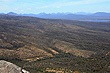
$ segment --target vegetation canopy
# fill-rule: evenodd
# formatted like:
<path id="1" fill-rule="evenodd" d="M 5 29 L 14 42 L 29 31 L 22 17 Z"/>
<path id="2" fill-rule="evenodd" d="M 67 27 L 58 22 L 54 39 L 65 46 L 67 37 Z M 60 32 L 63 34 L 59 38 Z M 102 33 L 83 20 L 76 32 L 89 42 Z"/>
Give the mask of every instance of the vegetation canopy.
<path id="1" fill-rule="evenodd" d="M 95 22 L 83 21 L 79 21 L 51 19 L 42 19 L 33 17 L 19 16 L 4 15 L 0 15 L 0 59 L 2 60 L 6 60 L 16 64 L 33 73 L 48 73 L 65 72 L 69 73 L 78 72 L 84 72 L 89 73 L 93 72 L 98 73 L 109 73 L 110 71 L 110 26 L 110 22 Z"/>

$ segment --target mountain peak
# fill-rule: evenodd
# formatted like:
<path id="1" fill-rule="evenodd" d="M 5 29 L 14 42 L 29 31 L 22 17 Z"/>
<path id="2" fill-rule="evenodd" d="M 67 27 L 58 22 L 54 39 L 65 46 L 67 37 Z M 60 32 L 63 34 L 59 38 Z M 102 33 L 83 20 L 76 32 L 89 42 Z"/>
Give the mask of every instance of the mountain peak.
<path id="1" fill-rule="evenodd" d="M 9 13 L 6 14 L 8 15 L 18 15 L 18 14 L 13 12 L 9 12 Z"/>

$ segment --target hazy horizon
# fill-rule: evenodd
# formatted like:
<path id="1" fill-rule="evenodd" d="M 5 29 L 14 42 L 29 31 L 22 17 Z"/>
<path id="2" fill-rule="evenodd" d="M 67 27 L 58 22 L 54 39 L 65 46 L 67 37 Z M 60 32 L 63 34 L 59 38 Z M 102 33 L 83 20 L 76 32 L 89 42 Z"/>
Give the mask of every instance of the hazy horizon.
<path id="1" fill-rule="evenodd" d="M 70 12 L 62 12 L 50 13 L 43 12 L 39 13 L 18 13 L 11 11 L 9 12 L 4 12 L 4 14 L 12 13 L 21 14 L 44 14 L 42 13 L 47 14 L 59 14 L 57 13 L 61 14 L 59 13 L 64 14 L 82 14 L 86 15 L 89 14 L 102 13 L 110 13 L 110 12 L 97 12 L 91 13 L 93 12 L 89 13 L 91 12 L 78 12 L 74 13 Z M 1 12 L 0 11 L 0 13 L 1 13 Z"/>
<path id="2" fill-rule="evenodd" d="M 51 0 L 53 1 L 47 0 L 36 0 L 38 1 L 34 0 L 18 0 L 20 1 L 16 0 L 0 0 L 0 13 L 6 13 L 10 12 L 21 13 L 29 14 L 30 13 L 36 14 L 45 12 L 46 13 L 59 13 L 57 12 L 64 13 L 68 12 L 72 13 L 83 12 L 89 13 L 104 12 L 110 13 L 110 0 L 96 0 L 98 1 L 94 0 Z"/>

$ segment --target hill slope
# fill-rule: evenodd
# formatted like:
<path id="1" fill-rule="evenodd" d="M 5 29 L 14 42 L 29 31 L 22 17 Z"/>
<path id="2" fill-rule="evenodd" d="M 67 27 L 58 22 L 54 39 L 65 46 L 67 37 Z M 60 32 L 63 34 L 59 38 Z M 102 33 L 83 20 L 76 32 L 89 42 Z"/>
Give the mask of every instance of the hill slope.
<path id="1" fill-rule="evenodd" d="M 30 71 L 31 73 L 33 70 L 33 73 L 37 71 L 42 72 L 42 70 L 47 71 L 52 69 L 53 68 L 57 70 L 57 67 L 62 70 L 61 68 L 64 67 L 64 69 L 68 69 L 64 71 L 67 71 L 72 70 L 72 71 L 76 70 L 85 72 L 88 71 L 100 71 L 104 67 L 106 62 L 108 62 L 109 58 L 108 54 L 109 56 L 110 46 L 110 23 L 108 22 L 87 22 L 77 21 L 65 20 L 43 19 L 31 17 L 16 16 L 4 15 L 0 15 L 0 59 L 8 60 L 9 61 L 19 64 L 19 65 L 24 67 Z M 95 65 L 93 64 L 93 68 L 86 69 L 88 68 L 85 67 L 91 67 L 92 65 L 89 66 L 90 63 L 91 64 L 90 60 L 93 59 L 94 59 L 93 63 L 96 63 Z M 98 61 L 100 59 L 101 63 L 100 61 L 101 68 L 96 66 L 98 63 L 94 61 Z M 72 66 L 76 67 L 74 69 L 70 64 L 75 64 Z M 85 64 L 84 69 L 82 68 L 83 64 Z M 67 63 L 66 60 L 69 60 Z M 104 58 L 103 60 L 103 56 L 105 56 Z M 78 65 L 76 66 L 74 66 L 76 64 Z M 95 66 L 96 70 L 94 68 Z M 77 56 L 82 56 L 80 57 Z M 90 59 L 87 58 L 92 58 Z M 79 66 L 80 64 L 80 68 Z"/>

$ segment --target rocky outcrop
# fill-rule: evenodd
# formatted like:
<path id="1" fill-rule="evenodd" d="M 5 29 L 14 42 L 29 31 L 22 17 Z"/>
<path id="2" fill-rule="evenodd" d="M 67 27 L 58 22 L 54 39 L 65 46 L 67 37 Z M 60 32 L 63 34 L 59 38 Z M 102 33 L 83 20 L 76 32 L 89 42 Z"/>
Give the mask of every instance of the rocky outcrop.
<path id="1" fill-rule="evenodd" d="M 22 69 L 14 64 L 3 60 L 0 60 L 0 73 L 31 73 L 27 71 L 23 69 Z"/>

